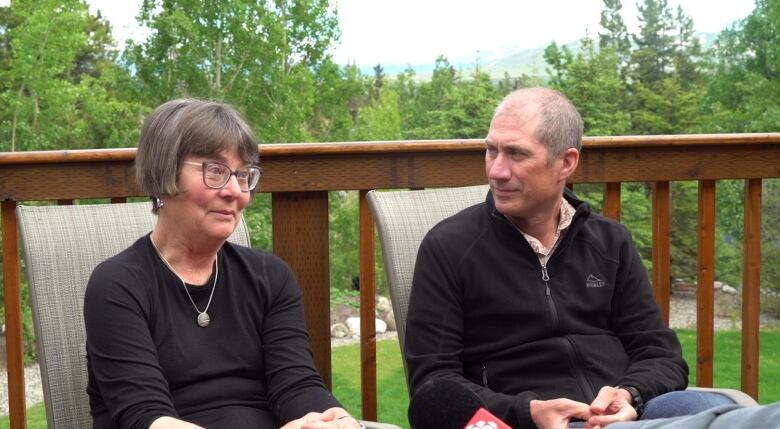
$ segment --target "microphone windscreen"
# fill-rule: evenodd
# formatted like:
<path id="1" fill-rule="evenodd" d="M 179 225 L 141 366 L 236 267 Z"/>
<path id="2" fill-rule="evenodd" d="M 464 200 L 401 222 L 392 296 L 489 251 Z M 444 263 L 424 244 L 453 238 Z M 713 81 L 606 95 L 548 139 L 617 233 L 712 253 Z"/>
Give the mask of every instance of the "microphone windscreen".
<path id="1" fill-rule="evenodd" d="M 430 379 L 421 386 L 414 394 L 411 399 L 408 411 L 408 417 L 412 429 L 462 429 L 479 409 L 485 407 L 484 402 L 473 392 L 465 386 L 455 381 L 446 379 Z"/>

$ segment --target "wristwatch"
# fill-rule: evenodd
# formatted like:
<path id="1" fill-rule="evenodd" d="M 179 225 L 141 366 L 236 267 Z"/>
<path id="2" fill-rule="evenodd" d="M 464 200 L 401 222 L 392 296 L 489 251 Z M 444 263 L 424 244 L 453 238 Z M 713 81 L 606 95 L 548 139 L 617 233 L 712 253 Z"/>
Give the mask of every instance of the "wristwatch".
<path id="1" fill-rule="evenodd" d="M 617 386 L 618 389 L 626 390 L 630 394 L 632 405 L 636 411 L 638 416 L 642 416 L 641 415 L 644 409 L 644 402 L 642 397 L 638 389 L 633 386 L 626 385 Z"/>

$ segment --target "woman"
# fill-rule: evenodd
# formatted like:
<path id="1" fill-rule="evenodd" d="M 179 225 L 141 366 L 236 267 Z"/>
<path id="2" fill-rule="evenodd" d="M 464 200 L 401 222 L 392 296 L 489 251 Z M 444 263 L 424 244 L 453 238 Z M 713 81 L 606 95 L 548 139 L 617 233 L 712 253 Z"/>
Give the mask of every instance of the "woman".
<path id="1" fill-rule="evenodd" d="M 101 263 L 93 272 L 86 290 L 84 314 L 86 323 L 90 405 L 95 428 L 275 428 L 287 422 L 284 428 L 361 428 L 327 390 L 313 364 L 305 323 L 300 291 L 287 264 L 272 255 L 226 242 L 253 196 L 261 174 L 255 137 L 235 109 L 223 104 L 182 98 L 161 105 L 148 117 L 143 127 L 136 159 L 136 176 L 142 188 L 150 195 L 158 221 L 153 231 L 119 254 Z"/>

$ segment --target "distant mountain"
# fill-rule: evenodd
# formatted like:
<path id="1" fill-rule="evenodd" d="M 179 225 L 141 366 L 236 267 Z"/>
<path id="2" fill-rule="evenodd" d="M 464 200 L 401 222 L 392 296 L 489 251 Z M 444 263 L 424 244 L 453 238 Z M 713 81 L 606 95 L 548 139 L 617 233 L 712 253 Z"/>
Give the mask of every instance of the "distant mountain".
<path id="1" fill-rule="evenodd" d="M 506 72 L 512 77 L 518 77 L 524 74 L 530 76 L 535 76 L 544 78 L 549 77 L 547 70 L 549 66 L 544 59 L 544 51 L 546 47 L 540 48 L 526 49 L 502 58 L 491 61 L 482 66 L 482 69 L 488 73 L 492 78 L 497 79 L 503 78 Z M 573 41 L 563 45 L 575 53 L 580 51 L 580 41 Z"/>
<path id="2" fill-rule="evenodd" d="M 536 48 L 519 50 L 507 55 L 494 55 L 478 65 L 494 79 L 502 79 L 507 72 L 511 77 L 518 77 L 524 74 L 545 79 L 549 78 L 548 66 L 544 59 L 545 46 Z M 382 64 L 385 75 L 392 77 L 410 68 L 414 70 L 418 80 L 425 81 L 429 79 L 435 66 L 435 59 L 429 63 L 419 64 Z M 717 36 L 715 33 L 699 33 L 698 36 L 704 52 L 711 48 Z M 475 68 L 475 61 L 457 61 L 449 59 L 454 67 L 467 75 Z M 563 45 L 576 54 L 580 51 L 580 41 L 576 40 Z M 364 75 L 373 75 L 373 65 L 360 65 L 359 68 Z"/>

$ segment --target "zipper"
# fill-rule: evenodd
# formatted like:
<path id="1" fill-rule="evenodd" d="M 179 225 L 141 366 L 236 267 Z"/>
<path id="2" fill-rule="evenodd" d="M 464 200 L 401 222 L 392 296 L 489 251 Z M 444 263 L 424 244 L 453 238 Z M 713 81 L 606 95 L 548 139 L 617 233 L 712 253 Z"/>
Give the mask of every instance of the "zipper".
<path id="1" fill-rule="evenodd" d="M 540 261 L 542 276 L 542 280 L 544 281 L 545 289 L 545 298 L 551 317 L 551 325 L 554 331 L 557 326 L 558 324 L 558 316 L 556 307 L 553 298 L 551 294 L 550 284 L 550 278 L 548 274 L 546 264 Z"/>
<path id="2" fill-rule="evenodd" d="M 482 363 L 482 383 L 484 387 L 488 387 L 488 383 L 487 372 L 486 363 Z"/>
<path id="3" fill-rule="evenodd" d="M 584 396 L 590 403 L 596 396 L 596 390 L 595 388 L 588 378 L 583 368 L 583 361 L 580 356 L 575 345 L 570 338 L 564 337 L 563 339 L 564 347 L 574 373 L 574 376 L 577 381 Z"/>

